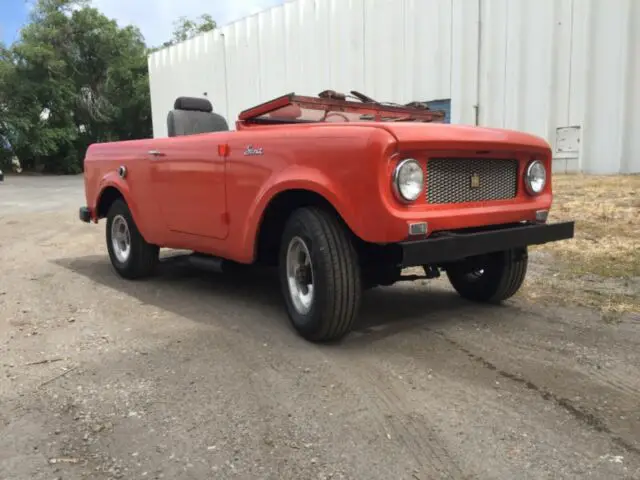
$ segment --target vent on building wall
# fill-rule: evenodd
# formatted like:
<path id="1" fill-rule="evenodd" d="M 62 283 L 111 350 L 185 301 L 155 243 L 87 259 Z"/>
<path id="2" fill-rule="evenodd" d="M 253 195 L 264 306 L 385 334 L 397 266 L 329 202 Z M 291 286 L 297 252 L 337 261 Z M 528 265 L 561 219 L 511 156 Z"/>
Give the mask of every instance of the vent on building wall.
<path id="1" fill-rule="evenodd" d="M 561 153 L 579 153 L 580 147 L 580 126 L 569 126 L 567 127 L 561 127 L 556 129 L 556 152 Z"/>
<path id="2" fill-rule="evenodd" d="M 556 129 L 556 134 L 554 144 L 554 152 L 553 157 L 554 163 L 553 167 L 555 171 L 565 173 L 580 171 L 580 156 L 581 126 L 564 126 Z"/>

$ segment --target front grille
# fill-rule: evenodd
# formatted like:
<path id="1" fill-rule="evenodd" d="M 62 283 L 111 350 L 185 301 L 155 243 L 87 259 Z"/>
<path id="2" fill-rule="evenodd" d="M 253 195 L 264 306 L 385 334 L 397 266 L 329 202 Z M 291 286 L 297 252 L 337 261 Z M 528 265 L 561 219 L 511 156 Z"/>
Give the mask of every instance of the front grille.
<path id="1" fill-rule="evenodd" d="M 445 204 L 471 202 L 499 200 L 514 198 L 517 192 L 518 160 L 474 158 L 434 158 L 427 161 L 427 202 L 431 204 Z"/>

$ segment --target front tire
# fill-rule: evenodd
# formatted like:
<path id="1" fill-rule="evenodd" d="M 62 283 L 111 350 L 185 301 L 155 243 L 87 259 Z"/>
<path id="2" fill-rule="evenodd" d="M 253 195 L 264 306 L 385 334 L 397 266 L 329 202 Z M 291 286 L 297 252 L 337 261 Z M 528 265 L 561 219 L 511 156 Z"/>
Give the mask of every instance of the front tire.
<path id="1" fill-rule="evenodd" d="M 312 342 L 322 342 L 338 340 L 350 332 L 359 309 L 362 291 L 361 277 L 358 256 L 345 228 L 335 215 L 317 208 L 302 208 L 293 213 L 286 224 L 281 243 L 279 259 L 279 276 L 289 318 L 293 326 L 302 337 Z"/>
<path id="2" fill-rule="evenodd" d="M 503 251 L 488 255 L 481 259 L 476 259 L 472 262 L 463 262 L 450 266 L 447 270 L 447 275 L 451 284 L 460 296 L 471 301 L 485 303 L 500 303 L 516 294 L 522 285 L 526 276 L 528 261 L 527 249 Z"/>
<path id="3" fill-rule="evenodd" d="M 117 273 L 124 278 L 131 279 L 137 279 L 149 276 L 153 273 L 158 261 L 159 250 L 158 246 L 147 243 L 138 230 L 127 204 L 121 199 L 117 199 L 112 204 L 107 214 L 106 231 L 106 240 L 108 252 L 112 265 Z"/>

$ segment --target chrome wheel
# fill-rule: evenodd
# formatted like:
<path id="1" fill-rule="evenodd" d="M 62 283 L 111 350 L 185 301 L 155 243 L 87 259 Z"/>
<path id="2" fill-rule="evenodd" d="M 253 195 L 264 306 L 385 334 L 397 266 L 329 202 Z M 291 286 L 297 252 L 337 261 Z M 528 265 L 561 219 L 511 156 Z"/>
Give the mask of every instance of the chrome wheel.
<path id="1" fill-rule="evenodd" d="M 313 272 L 309 251 L 304 241 L 299 237 L 293 237 L 289 244 L 286 257 L 286 266 L 288 289 L 294 307 L 298 313 L 305 315 L 310 311 L 313 301 L 314 295 Z"/>
<path id="2" fill-rule="evenodd" d="M 129 227 L 127 221 L 122 215 L 118 215 L 112 220 L 111 231 L 111 240 L 114 253 L 119 262 L 124 263 L 128 260 L 131 252 L 131 237 Z"/>

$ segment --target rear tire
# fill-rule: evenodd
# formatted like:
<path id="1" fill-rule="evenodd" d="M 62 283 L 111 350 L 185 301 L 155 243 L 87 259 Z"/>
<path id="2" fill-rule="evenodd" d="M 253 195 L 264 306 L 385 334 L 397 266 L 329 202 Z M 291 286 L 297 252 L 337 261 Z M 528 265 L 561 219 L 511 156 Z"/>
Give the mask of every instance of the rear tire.
<path id="1" fill-rule="evenodd" d="M 450 282 L 459 295 L 468 300 L 484 303 L 499 303 L 515 295 L 522 285 L 526 276 L 528 261 L 527 249 L 519 249 L 517 250 L 509 250 L 487 255 L 484 259 L 474 262 L 473 268 L 470 268 L 469 263 L 463 262 L 450 266 L 446 271 Z"/>
<path id="2" fill-rule="evenodd" d="M 362 291 L 361 276 L 357 253 L 348 235 L 347 230 L 335 215 L 317 208 L 303 208 L 294 212 L 287 221 L 281 242 L 278 267 L 281 286 L 289 318 L 296 331 L 305 339 L 315 342 L 324 342 L 338 340 L 350 332 L 359 309 Z"/>
<path id="3" fill-rule="evenodd" d="M 118 274 L 124 278 L 131 279 L 137 279 L 149 276 L 153 273 L 158 261 L 159 247 L 146 242 L 140 233 L 134 221 L 129 208 L 124 200 L 118 199 L 113 202 L 107 214 L 106 231 L 106 240 L 109 256 L 113 267 Z"/>

